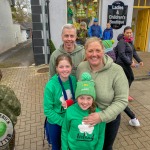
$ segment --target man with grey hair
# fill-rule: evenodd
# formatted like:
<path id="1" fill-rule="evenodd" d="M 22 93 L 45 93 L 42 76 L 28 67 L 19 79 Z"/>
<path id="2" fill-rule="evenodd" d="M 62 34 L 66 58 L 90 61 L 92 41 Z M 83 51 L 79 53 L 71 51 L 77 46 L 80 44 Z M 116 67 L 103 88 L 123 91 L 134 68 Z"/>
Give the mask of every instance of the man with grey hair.
<path id="1" fill-rule="evenodd" d="M 72 75 L 75 75 L 77 67 L 78 66 L 80 62 L 84 60 L 85 52 L 84 47 L 80 45 L 77 45 L 76 42 L 77 35 L 76 31 L 77 32 L 75 27 L 71 24 L 67 24 L 65 25 L 64 25 L 62 29 L 62 33 L 61 35 L 63 43 L 58 49 L 53 52 L 50 58 L 49 67 L 50 67 L 49 70 L 49 78 L 51 78 L 56 72 L 55 62 L 57 57 L 61 54 L 65 54 L 63 53 L 70 55 L 72 59 L 73 64 Z"/>

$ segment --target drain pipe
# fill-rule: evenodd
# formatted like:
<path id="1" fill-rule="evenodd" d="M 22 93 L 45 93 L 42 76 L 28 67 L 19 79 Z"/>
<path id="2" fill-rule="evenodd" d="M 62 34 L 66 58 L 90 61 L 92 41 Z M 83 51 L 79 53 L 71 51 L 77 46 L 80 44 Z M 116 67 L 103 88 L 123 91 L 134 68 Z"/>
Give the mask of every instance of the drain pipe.
<path id="1" fill-rule="evenodd" d="M 43 31 L 43 35 L 44 45 L 45 59 L 45 64 L 48 64 L 48 54 L 47 51 L 48 53 L 47 48 L 47 40 L 46 27 L 46 21 L 45 16 L 46 18 L 45 9 L 45 0 L 43 0 L 41 1 L 42 11 L 42 17 Z"/>
<path id="2" fill-rule="evenodd" d="M 49 36 L 49 40 L 51 40 L 51 36 L 50 27 L 50 21 L 49 8 L 50 1 L 48 0 L 46 0 L 47 4 L 47 12 L 48 18 L 47 16 L 48 20 L 48 26 Z"/>

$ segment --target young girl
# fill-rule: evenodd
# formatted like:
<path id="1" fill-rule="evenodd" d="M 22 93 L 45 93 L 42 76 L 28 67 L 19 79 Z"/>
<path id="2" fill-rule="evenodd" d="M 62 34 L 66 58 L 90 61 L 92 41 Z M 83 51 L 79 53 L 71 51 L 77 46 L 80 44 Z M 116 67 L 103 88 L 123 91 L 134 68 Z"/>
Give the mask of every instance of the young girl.
<path id="1" fill-rule="evenodd" d="M 65 117 L 62 128 L 62 133 L 61 137 L 62 141 L 62 150 L 75 150 L 79 149 L 86 150 L 102 150 L 104 141 L 105 128 L 105 124 L 106 123 L 102 122 L 96 125 L 92 126 L 89 124 L 85 124 L 82 119 L 86 117 L 90 114 L 89 113 L 97 112 L 101 111 L 96 107 L 95 101 L 96 95 L 94 86 L 94 82 L 91 79 L 91 75 L 88 73 L 83 73 L 82 76 L 82 81 L 77 82 L 77 88 L 75 94 L 75 98 L 77 99 L 77 103 L 68 108 Z"/>
<path id="2" fill-rule="evenodd" d="M 52 145 L 52 150 L 60 150 L 61 146 L 61 128 L 63 121 L 64 116 L 66 111 L 66 107 L 67 107 L 73 103 L 74 97 L 74 93 L 76 86 L 76 79 L 75 77 L 71 75 L 72 65 L 71 57 L 65 54 L 62 54 L 58 56 L 56 60 L 56 68 L 57 74 L 54 75 L 48 82 L 45 87 L 44 94 L 44 113 L 47 118 L 47 128 L 46 130 L 48 138 L 47 140 L 49 141 L 49 138 Z"/>

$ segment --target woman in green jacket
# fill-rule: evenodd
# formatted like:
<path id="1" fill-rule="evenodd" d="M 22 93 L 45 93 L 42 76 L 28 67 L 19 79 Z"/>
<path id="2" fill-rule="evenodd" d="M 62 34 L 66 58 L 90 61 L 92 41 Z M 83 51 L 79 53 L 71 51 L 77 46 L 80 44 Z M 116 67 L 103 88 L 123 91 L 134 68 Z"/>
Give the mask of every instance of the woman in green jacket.
<path id="1" fill-rule="evenodd" d="M 48 142 L 51 142 L 52 146 L 52 150 L 60 150 L 61 146 L 61 128 L 66 110 L 66 106 L 67 107 L 73 103 L 74 103 L 74 93 L 76 86 L 76 79 L 75 77 L 71 75 L 72 65 L 71 57 L 69 55 L 65 54 L 62 54 L 58 56 L 56 60 L 56 68 L 57 74 L 54 75 L 47 83 L 45 87 L 44 94 L 44 113 L 47 118 L 46 127 L 47 138 Z"/>

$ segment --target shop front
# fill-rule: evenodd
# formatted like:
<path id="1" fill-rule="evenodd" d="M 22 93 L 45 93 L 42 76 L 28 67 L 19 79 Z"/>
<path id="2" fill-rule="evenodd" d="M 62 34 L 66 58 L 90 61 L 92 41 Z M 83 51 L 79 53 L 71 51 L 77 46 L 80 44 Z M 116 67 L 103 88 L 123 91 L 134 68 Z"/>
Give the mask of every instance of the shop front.
<path id="1" fill-rule="evenodd" d="M 67 3 L 67 23 L 70 23 L 75 25 L 78 30 L 80 22 L 84 21 L 85 22 L 86 22 L 88 28 L 92 23 L 94 18 L 99 18 L 99 0 L 77 0 L 79 1 L 75 0 L 68 0 Z"/>

